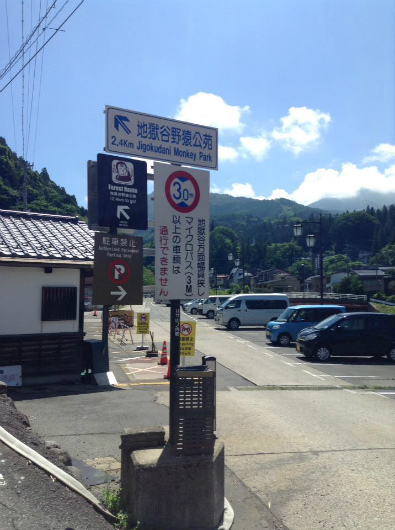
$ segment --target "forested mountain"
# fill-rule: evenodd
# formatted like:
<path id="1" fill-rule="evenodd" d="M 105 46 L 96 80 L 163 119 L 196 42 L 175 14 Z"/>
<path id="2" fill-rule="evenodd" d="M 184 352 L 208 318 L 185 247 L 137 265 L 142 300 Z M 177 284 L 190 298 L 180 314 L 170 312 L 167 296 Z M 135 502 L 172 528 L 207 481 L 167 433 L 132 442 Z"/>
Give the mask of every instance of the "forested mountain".
<path id="1" fill-rule="evenodd" d="M 229 272 L 228 253 L 232 252 L 235 257 L 243 256 L 245 265 L 252 269 L 277 267 L 286 269 L 310 255 L 303 238 L 294 238 L 293 227 L 295 223 L 302 223 L 306 233 L 318 233 L 320 214 L 322 219 L 321 234 L 322 248 L 325 258 L 341 254 L 346 260 L 357 261 L 363 259 L 365 264 L 388 266 L 395 265 L 395 204 L 378 208 L 369 206 L 363 210 L 350 213 L 336 214 L 301 205 L 287 199 L 259 200 L 212 193 L 210 197 L 210 266 L 223 273 Z M 30 211 L 78 216 L 84 220 L 87 216 L 87 210 L 77 204 L 76 198 L 52 181 L 46 169 L 39 172 L 27 167 L 27 180 L 28 207 Z M 4 139 L 0 137 L 0 208 L 21 210 L 23 206 L 22 193 L 25 161 L 10 150 Z M 153 246 L 153 229 L 137 233 L 145 238 L 145 246 Z M 148 219 L 154 219 L 154 202 L 148 197 Z"/>
<path id="2" fill-rule="evenodd" d="M 340 213 L 365 210 L 368 206 L 381 209 L 384 205 L 388 206 L 395 201 L 395 189 L 392 195 L 388 193 L 382 193 L 366 189 L 361 189 L 355 197 L 341 198 L 323 198 L 309 205 L 309 207 L 318 208 L 335 213 Z"/>
<path id="3" fill-rule="evenodd" d="M 74 195 L 69 195 L 64 188 L 59 186 L 53 182 L 45 168 L 39 172 L 32 169 L 26 161 L 27 169 L 27 201 L 29 211 L 62 215 L 78 216 L 82 219 L 87 218 L 87 209 L 79 206 Z M 0 137 L 0 208 L 11 210 L 23 210 L 23 187 L 25 163 L 24 159 L 16 155 L 8 146 L 4 138 Z"/>

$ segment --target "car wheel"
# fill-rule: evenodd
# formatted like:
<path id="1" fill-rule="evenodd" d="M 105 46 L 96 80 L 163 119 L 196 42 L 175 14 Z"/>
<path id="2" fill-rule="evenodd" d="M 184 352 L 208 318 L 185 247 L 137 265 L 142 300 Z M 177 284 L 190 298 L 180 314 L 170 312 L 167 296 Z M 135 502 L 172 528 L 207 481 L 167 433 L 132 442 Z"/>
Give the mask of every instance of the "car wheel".
<path id="1" fill-rule="evenodd" d="M 395 362 L 395 345 L 393 345 L 389 350 L 387 354 L 387 358 L 392 362 Z"/>
<path id="2" fill-rule="evenodd" d="M 228 323 L 227 325 L 228 329 L 232 330 L 236 330 L 238 329 L 240 325 L 240 321 L 238 319 L 234 318 L 232 318 Z"/>
<path id="3" fill-rule="evenodd" d="M 324 345 L 319 345 L 315 350 L 315 355 L 316 359 L 322 362 L 325 362 L 330 359 L 331 353 L 329 349 L 329 348 Z"/>
<path id="4" fill-rule="evenodd" d="M 213 310 L 209 310 L 206 315 L 206 316 L 208 319 L 212 319 L 214 316 L 214 312 Z"/>
<path id="5" fill-rule="evenodd" d="M 286 333 L 279 334 L 278 341 L 281 346 L 289 346 L 289 345 L 291 341 L 291 337 Z"/>
<path id="6" fill-rule="evenodd" d="M 191 314 L 194 315 L 198 314 L 196 313 L 198 312 L 196 308 L 192 308 L 191 310 Z"/>

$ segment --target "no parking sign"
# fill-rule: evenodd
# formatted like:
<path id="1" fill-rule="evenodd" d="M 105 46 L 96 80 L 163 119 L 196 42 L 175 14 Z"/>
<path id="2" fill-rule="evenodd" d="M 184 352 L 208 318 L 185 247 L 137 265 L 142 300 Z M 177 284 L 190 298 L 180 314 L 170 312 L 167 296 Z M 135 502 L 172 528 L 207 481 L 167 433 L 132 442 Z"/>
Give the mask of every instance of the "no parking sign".
<path id="1" fill-rule="evenodd" d="M 196 322 L 192 321 L 185 321 L 180 323 L 180 357 L 192 356 L 196 355 L 195 354 L 195 348 L 196 326 Z"/>
<path id="2" fill-rule="evenodd" d="M 209 172 L 195 169 L 183 168 L 156 163 L 154 164 L 155 200 L 155 272 L 156 298 L 160 300 L 194 299 L 208 296 L 209 292 L 208 270 L 209 264 Z"/>

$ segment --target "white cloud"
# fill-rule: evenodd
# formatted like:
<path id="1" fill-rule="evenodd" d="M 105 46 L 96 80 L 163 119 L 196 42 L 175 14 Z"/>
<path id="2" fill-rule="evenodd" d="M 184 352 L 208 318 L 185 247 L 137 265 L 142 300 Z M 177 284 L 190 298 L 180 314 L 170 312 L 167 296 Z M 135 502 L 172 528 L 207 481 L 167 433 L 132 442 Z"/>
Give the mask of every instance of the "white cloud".
<path id="1" fill-rule="evenodd" d="M 203 125 L 217 127 L 223 131 L 228 130 L 236 132 L 241 132 L 245 125 L 241 121 L 243 114 L 250 112 L 248 106 L 241 107 L 228 105 L 220 96 L 202 92 L 200 92 L 185 99 L 181 99 L 180 104 L 175 116 L 176 119 Z"/>
<path id="2" fill-rule="evenodd" d="M 368 163 L 375 162 L 388 163 L 391 159 L 395 158 L 395 146 L 393 145 L 384 143 L 379 145 L 372 150 L 373 155 L 368 156 L 363 159 L 362 163 L 366 164 Z"/>
<path id="3" fill-rule="evenodd" d="M 241 150 L 245 157 L 248 153 L 248 155 L 252 155 L 257 161 L 262 161 L 267 154 L 270 149 L 271 145 L 270 141 L 263 135 L 259 137 L 241 137 L 240 140 L 241 146 Z"/>
<path id="4" fill-rule="evenodd" d="M 297 190 L 288 195 L 289 198 L 301 204 L 307 205 L 320 199 L 324 198 L 340 198 L 355 197 L 361 189 L 367 189 L 378 192 L 394 194 L 395 184 L 395 165 L 381 172 L 374 166 L 363 168 L 358 168 L 355 164 L 347 163 L 342 166 L 340 171 L 333 169 L 319 169 L 306 175 L 303 181 Z"/>
<path id="5" fill-rule="evenodd" d="M 293 152 L 295 156 L 304 150 L 316 144 L 319 140 L 322 132 L 327 126 L 331 120 L 330 115 L 323 113 L 319 110 L 314 110 L 303 107 L 291 107 L 287 116 L 281 118 L 281 128 L 275 128 L 272 132 L 272 137 L 283 145 L 284 148 Z"/>
<path id="6" fill-rule="evenodd" d="M 238 151 L 234 148 L 232 147 L 219 145 L 218 150 L 218 154 L 219 160 L 224 161 L 229 161 L 234 162 L 240 155 Z"/>
<path id="7" fill-rule="evenodd" d="M 225 189 L 222 193 L 237 197 L 257 198 L 253 189 L 250 183 L 244 183 L 246 184 L 238 183 L 233 183 L 230 189 Z"/>

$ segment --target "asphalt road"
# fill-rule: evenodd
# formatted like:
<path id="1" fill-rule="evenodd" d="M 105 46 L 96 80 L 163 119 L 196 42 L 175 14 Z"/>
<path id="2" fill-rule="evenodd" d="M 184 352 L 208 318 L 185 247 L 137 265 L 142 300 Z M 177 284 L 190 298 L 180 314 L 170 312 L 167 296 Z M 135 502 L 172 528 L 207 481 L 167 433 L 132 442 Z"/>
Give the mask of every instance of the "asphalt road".
<path id="1" fill-rule="evenodd" d="M 380 381 L 392 381 L 395 367 L 385 363 L 361 361 L 334 363 L 324 366 L 302 360 L 289 348 L 277 349 L 267 344 L 263 328 L 232 332 L 216 328 L 213 321 L 198 317 L 196 355 L 186 360 L 186 364 L 200 364 L 202 354 L 213 355 L 217 358 L 217 436 L 225 443 L 226 478 L 226 496 L 235 510 L 234 530 L 277 528 L 285 527 L 291 530 L 393 530 L 395 526 L 393 463 L 395 459 L 395 401 L 391 397 L 363 387 L 351 376 L 362 375 L 362 381 L 370 381 L 372 374 Z M 56 440 L 75 458 L 85 462 L 103 458 L 119 460 L 119 436 L 124 428 L 168 424 L 169 387 L 163 380 L 144 381 L 131 369 L 138 364 L 141 353 L 131 353 L 131 346 L 119 344 L 119 348 L 113 348 L 112 364 L 117 367 L 121 385 L 117 388 L 78 395 L 78 390 L 63 393 L 30 395 L 18 393 L 17 406 L 30 417 L 32 425 L 47 439 Z M 160 347 L 163 340 L 169 340 L 169 308 L 147 302 L 157 343 Z"/>

